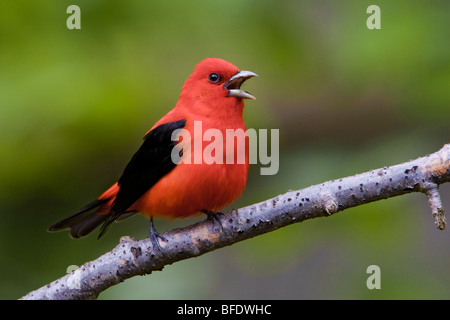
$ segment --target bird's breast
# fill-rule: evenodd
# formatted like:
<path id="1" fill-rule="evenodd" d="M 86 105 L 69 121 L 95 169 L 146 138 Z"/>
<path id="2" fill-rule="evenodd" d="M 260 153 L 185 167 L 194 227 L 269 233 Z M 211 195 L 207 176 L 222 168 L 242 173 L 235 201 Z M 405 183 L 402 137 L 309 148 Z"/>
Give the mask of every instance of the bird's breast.
<path id="1" fill-rule="evenodd" d="M 199 120 L 186 122 L 185 131 L 179 133 L 182 137 L 181 142 L 177 145 L 182 155 L 181 161 L 174 169 L 161 179 L 135 204 L 134 209 L 142 212 L 149 216 L 163 216 L 175 218 L 193 215 L 203 210 L 219 211 L 239 197 L 244 189 L 246 184 L 249 165 L 248 156 L 248 139 L 243 121 L 238 121 L 226 123 L 214 123 Z"/>

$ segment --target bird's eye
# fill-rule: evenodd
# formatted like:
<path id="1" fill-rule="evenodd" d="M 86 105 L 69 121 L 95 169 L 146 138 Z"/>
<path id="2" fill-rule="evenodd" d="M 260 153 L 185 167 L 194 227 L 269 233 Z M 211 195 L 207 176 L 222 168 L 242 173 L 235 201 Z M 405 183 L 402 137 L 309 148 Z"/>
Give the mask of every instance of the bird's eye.
<path id="1" fill-rule="evenodd" d="M 219 75 L 215 73 L 211 73 L 210 75 L 209 73 L 208 80 L 212 83 L 216 83 L 220 80 L 220 76 Z"/>

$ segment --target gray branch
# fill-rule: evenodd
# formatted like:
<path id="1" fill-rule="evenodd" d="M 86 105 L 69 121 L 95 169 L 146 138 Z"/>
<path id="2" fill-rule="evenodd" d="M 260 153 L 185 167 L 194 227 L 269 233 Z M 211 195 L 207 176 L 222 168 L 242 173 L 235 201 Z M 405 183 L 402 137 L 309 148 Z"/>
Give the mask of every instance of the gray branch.
<path id="1" fill-rule="evenodd" d="M 20 299 L 94 299 L 104 290 L 133 276 L 149 274 L 175 262 L 198 256 L 225 246 L 272 231 L 291 224 L 309 219 L 328 216 L 348 208 L 375 201 L 414 192 L 423 192 L 427 197 L 437 229 L 444 229 L 446 224 L 444 213 L 438 190 L 440 184 L 450 181 L 450 144 L 446 144 L 440 151 L 402 164 L 378 169 L 353 176 L 326 182 L 296 191 L 291 191 L 271 199 L 220 215 L 221 226 L 212 220 L 206 220 L 187 227 L 173 230 L 162 234 L 168 241 L 159 240 L 162 251 L 153 248 L 150 239 L 135 240 L 127 236 L 122 237 L 119 244 L 111 251 L 106 253 L 97 259 L 86 263 L 73 272 L 26 295 Z"/>

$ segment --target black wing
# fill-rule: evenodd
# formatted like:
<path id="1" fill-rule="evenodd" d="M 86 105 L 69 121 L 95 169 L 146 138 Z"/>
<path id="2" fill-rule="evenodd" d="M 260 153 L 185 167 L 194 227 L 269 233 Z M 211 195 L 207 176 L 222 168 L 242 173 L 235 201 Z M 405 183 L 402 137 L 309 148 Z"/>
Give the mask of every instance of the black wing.
<path id="1" fill-rule="evenodd" d="M 107 219 L 104 223 L 99 234 L 99 238 L 104 234 L 108 226 L 121 215 L 153 186 L 160 179 L 172 170 L 178 164 L 173 162 L 171 157 L 172 151 L 177 142 L 172 140 L 172 133 L 177 129 L 185 128 L 186 119 L 163 124 L 148 132 L 142 145 L 134 155 L 126 167 L 122 175 L 118 181 L 120 188 Z"/>

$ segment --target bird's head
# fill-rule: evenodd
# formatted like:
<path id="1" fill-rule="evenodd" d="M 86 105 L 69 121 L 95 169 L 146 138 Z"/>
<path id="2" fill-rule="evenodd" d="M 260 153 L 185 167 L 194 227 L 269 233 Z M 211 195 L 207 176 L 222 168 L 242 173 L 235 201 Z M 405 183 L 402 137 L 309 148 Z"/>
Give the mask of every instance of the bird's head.
<path id="1" fill-rule="evenodd" d="M 241 89 L 241 86 L 245 80 L 258 75 L 249 71 L 242 71 L 229 62 L 222 59 L 214 58 L 207 58 L 197 64 L 193 72 L 183 85 L 182 91 L 180 97 L 191 101 L 192 104 L 197 102 L 210 104 L 213 109 L 226 107 L 241 106 L 243 109 L 243 99 L 256 99 L 253 95 Z"/>

